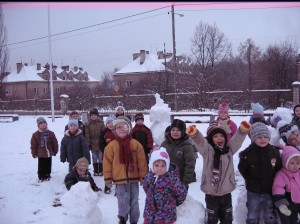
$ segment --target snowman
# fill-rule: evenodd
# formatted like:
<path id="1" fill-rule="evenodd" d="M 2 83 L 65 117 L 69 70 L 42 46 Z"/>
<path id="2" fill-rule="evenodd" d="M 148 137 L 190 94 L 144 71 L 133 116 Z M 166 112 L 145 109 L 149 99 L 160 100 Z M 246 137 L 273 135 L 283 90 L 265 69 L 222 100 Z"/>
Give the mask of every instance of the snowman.
<path id="1" fill-rule="evenodd" d="M 169 104 L 165 104 L 158 93 L 155 94 L 156 104 L 150 108 L 150 120 L 152 123 L 150 129 L 153 135 L 154 144 L 160 146 L 164 140 L 165 138 L 165 132 L 166 128 L 170 125 L 170 114 L 171 110 L 168 105 Z"/>

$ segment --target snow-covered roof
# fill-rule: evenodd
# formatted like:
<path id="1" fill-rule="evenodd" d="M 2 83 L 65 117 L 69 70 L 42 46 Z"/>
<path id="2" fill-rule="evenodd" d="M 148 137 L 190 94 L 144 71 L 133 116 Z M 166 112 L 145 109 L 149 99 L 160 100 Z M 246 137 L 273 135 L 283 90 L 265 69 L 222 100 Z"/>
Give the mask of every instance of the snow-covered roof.
<path id="1" fill-rule="evenodd" d="M 15 71 L 7 76 L 5 77 L 4 82 L 13 82 L 30 81 L 44 81 L 44 79 L 42 79 L 37 73 L 39 72 L 36 70 L 36 66 L 29 66 L 23 65 L 21 71 L 18 73 Z"/>
<path id="2" fill-rule="evenodd" d="M 8 75 L 4 78 L 3 82 L 15 82 L 34 81 L 46 81 L 46 80 L 42 78 L 37 74 L 40 74 L 47 69 L 43 68 L 40 69 L 42 70 L 37 70 L 37 68 L 36 64 L 34 65 L 24 65 L 26 64 L 22 65 L 22 68 L 18 74 L 16 69 L 15 71 L 14 71 Z M 60 68 L 56 68 L 55 71 L 58 73 L 56 74 L 61 74 L 64 70 Z M 87 77 L 89 77 L 89 81 L 98 81 L 98 80 L 90 76 Z M 58 77 L 57 76 L 57 81 L 67 81 L 62 79 L 61 79 Z M 76 74 L 79 72 L 80 72 L 79 68 Z M 81 71 L 83 74 L 84 72 Z M 73 72 L 75 75 L 74 71 Z"/>
<path id="3" fill-rule="evenodd" d="M 171 71 L 169 69 L 165 67 L 166 66 L 162 64 L 161 60 L 158 59 L 156 55 L 152 54 L 147 54 L 146 52 L 144 61 L 141 65 L 140 60 L 141 56 L 138 57 L 126 66 L 114 74 L 138 73 L 153 72 L 165 71 L 165 69 L 169 71 Z"/>

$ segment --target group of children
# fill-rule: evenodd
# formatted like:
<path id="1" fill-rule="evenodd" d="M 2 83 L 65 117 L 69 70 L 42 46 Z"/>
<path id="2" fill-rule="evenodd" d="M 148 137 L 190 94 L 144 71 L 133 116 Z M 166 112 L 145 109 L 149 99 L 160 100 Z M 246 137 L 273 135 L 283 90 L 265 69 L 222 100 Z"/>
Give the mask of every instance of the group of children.
<path id="1" fill-rule="evenodd" d="M 94 174 L 104 175 L 105 191 L 110 193 L 112 184 L 115 184 L 115 190 L 118 201 L 118 213 L 119 223 L 123 224 L 128 220 L 132 223 L 137 223 L 140 216 L 138 199 L 139 195 L 139 182 L 141 183 L 146 194 L 145 206 L 143 215 L 145 224 L 156 223 L 173 223 L 177 220 L 176 207 L 183 203 L 187 195 L 189 184 L 193 182 L 195 167 L 194 145 L 203 158 L 201 189 L 205 194 L 206 210 L 205 224 L 232 223 L 233 213 L 231 193 L 235 188 L 235 177 L 233 156 L 241 147 L 248 134 L 251 140 L 251 144 L 239 154 L 240 158 L 238 168 L 245 181 L 247 193 L 247 216 L 246 223 L 260 223 L 260 212 L 263 210 L 265 223 L 277 223 L 274 205 L 277 210 L 282 223 L 299 223 L 298 216 L 300 212 L 300 152 L 295 147 L 300 145 L 300 132 L 296 124 L 300 119 L 294 118 L 292 124 L 288 124 L 279 129 L 280 135 L 288 146 L 279 145 L 275 147 L 269 143 L 271 135 L 264 119 L 255 112 L 251 122 L 242 121 L 239 127 L 230 119 L 228 103 L 220 103 L 218 117 L 216 121 L 210 124 L 207 130 L 206 137 L 193 125 L 187 127 L 182 120 L 175 119 L 165 131 L 165 140 L 160 147 L 153 148 L 153 139 L 150 129 L 144 125 L 144 117 L 142 113 L 135 114 L 136 125 L 132 128 L 131 122 L 125 114 L 124 108 L 118 108 L 116 115 L 107 117 L 105 126 L 96 112 L 92 110 L 90 114 L 91 119 L 84 129 L 87 140 L 82 146 L 82 154 L 78 153 L 78 160 L 74 161 L 68 159 L 70 172 L 65 179 L 67 189 L 79 181 L 90 181 L 92 189 L 96 191 L 102 190 L 97 187 L 88 171 L 88 164 L 90 164 L 90 155 L 88 150 L 92 150 L 92 159 L 94 167 Z M 62 141 L 61 152 L 61 161 L 64 162 L 68 151 L 67 142 L 78 136 L 83 136 L 79 130 L 72 131 L 73 126 L 80 126 L 71 118 Z M 50 155 L 55 155 L 58 151 L 57 141 L 50 131 L 42 127 L 43 119 L 39 118 L 38 125 L 39 129 L 35 135 L 38 145 L 42 138 L 41 133 L 48 132 L 42 136 L 52 136 L 53 146 L 46 145 L 51 149 Z M 38 175 L 43 179 L 52 172 L 39 167 L 45 162 L 39 159 Z M 294 107 L 294 116 L 300 116 L 300 105 Z M 34 152 L 32 143 L 32 157 L 38 156 Z M 82 138 L 78 137 L 78 146 Z M 92 119 L 95 114 L 98 119 Z M 260 109 L 259 105 L 254 105 Z"/>

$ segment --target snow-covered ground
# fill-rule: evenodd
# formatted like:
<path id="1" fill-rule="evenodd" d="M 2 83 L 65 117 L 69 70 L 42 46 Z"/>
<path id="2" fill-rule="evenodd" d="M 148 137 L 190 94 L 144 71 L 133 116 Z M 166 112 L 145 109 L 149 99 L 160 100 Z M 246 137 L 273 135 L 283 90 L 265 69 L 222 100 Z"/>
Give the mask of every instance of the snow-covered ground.
<path id="1" fill-rule="evenodd" d="M 1 223 L 12 224 L 37 223 L 41 224 L 58 223 L 56 224 L 65 223 L 68 216 L 68 211 L 65 206 L 53 207 L 67 191 L 63 182 L 68 170 L 68 163 L 60 163 L 59 154 L 52 159 L 52 177 L 50 181 L 39 183 L 37 176 L 37 159 L 32 158 L 30 150 L 30 139 L 33 132 L 37 130 L 36 116 L 20 116 L 19 120 L 14 122 L 7 122 L 0 123 L 1 146 L 0 179 L 0 217 Z M 204 216 L 204 206 L 205 208 L 204 194 L 200 189 L 200 184 L 202 169 L 202 158 L 198 157 L 196 165 L 197 182 L 190 184 L 187 201 L 178 208 L 178 219 L 177 224 L 192 223 L 202 223 Z M 118 223 L 117 212 L 117 200 L 113 193 L 108 195 L 101 192 L 97 194 L 98 200 L 97 205 L 102 215 L 102 219 L 101 223 L 109 224 Z M 240 207 L 238 214 L 234 211 L 235 223 L 244 223 L 244 220 L 238 220 L 245 217 L 245 214 L 241 214 L 241 208 L 245 207 L 243 200 L 238 205 L 238 198 L 239 194 L 243 188 L 244 181 L 237 170 L 238 158 L 238 152 L 234 157 L 234 162 L 236 170 L 237 189 L 232 193 L 233 205 L 234 209 Z M 49 129 L 55 132 L 57 138 L 60 144 L 63 134 L 64 128 L 68 121 L 68 116 L 57 118 L 52 123 L 52 118 L 46 117 Z M 141 186 L 139 203 L 141 214 L 139 223 L 143 223 L 142 215 L 144 207 L 145 195 Z M 242 120 L 249 120 L 249 117 L 237 117 L 235 116 L 231 118 L 238 126 Z M 208 124 L 206 123 L 197 123 L 197 128 L 205 134 Z M 98 186 L 104 189 L 103 177 L 94 177 Z M 74 201 L 74 206 L 82 207 L 89 206 L 88 202 Z M 240 151 L 250 144 L 250 140 L 247 136 Z M 149 128 L 151 124 L 148 114 L 145 117 L 145 123 Z M 197 117 L 191 117 L 187 120 L 195 121 Z"/>

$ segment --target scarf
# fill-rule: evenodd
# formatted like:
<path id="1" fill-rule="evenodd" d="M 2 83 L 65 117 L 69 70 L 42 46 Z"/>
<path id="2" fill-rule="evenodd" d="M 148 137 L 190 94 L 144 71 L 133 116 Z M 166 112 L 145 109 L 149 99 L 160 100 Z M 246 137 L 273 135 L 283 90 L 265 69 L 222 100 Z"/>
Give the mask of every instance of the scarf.
<path id="1" fill-rule="evenodd" d="M 118 137 L 115 139 L 118 141 L 119 145 L 119 160 L 120 164 L 125 164 L 126 170 L 129 170 L 127 171 L 132 172 L 134 169 L 133 161 L 132 156 L 132 152 L 130 146 L 130 142 L 132 138 L 131 136 L 128 136 L 122 139 Z"/>
<path id="2" fill-rule="evenodd" d="M 212 187 L 213 186 L 215 186 L 219 184 L 220 180 L 220 167 L 219 169 L 220 163 L 220 156 L 223 154 L 227 154 L 229 152 L 229 148 L 228 146 L 224 146 L 222 149 L 220 146 L 216 145 L 213 146 L 215 154 L 214 152 L 213 169 Z"/>
<path id="3" fill-rule="evenodd" d="M 41 147 L 46 147 L 47 149 L 47 144 L 49 136 L 49 132 L 48 131 L 44 131 L 43 133 L 42 131 L 40 135 Z"/>

